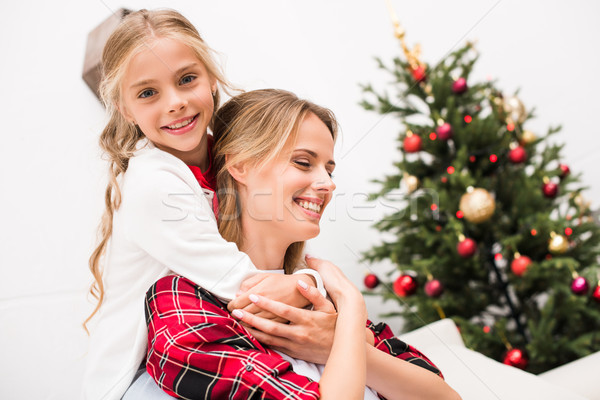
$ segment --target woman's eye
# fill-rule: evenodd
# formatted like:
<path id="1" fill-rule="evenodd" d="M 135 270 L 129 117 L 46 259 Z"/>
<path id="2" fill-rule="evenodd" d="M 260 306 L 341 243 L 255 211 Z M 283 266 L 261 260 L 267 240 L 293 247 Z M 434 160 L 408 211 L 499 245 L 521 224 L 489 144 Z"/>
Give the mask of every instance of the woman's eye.
<path id="1" fill-rule="evenodd" d="M 152 96 L 155 94 L 154 90 L 150 89 L 146 89 L 140 93 L 138 97 L 141 98 L 147 98 Z"/>
<path id="2" fill-rule="evenodd" d="M 294 162 L 295 164 L 304 168 L 306 168 L 310 167 L 310 163 L 307 161 L 303 161 L 295 160 Z"/>
<path id="3" fill-rule="evenodd" d="M 180 83 L 182 84 L 186 84 L 190 83 L 197 78 L 193 75 L 188 75 L 181 78 Z"/>

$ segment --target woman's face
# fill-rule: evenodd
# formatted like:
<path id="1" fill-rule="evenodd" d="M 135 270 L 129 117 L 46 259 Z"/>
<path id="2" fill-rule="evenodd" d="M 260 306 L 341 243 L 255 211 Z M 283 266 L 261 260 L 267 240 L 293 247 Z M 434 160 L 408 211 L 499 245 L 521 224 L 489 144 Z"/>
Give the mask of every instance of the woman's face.
<path id="1" fill-rule="evenodd" d="M 252 224 L 254 228 L 259 228 L 262 235 L 273 235 L 274 238 L 287 240 L 290 244 L 317 236 L 320 230 L 319 222 L 325 208 L 331 199 L 335 185 L 331 177 L 336 164 L 333 160 L 334 142 L 331 132 L 321 120 L 310 112 L 300 124 L 296 142 L 286 144 L 282 152 L 269 162 L 261 166 L 253 166 L 248 169 L 244 184 L 245 188 L 242 207 L 244 214 L 243 224 Z"/>
<path id="2" fill-rule="evenodd" d="M 157 147 L 174 155 L 187 163 L 196 165 L 199 153 L 206 150 L 206 129 L 212 117 L 214 108 L 212 94 L 216 88 L 216 82 L 208 73 L 207 69 L 188 46 L 176 40 L 168 38 L 157 38 L 133 57 L 127 66 L 121 87 L 122 95 L 120 108 L 126 119 L 138 125 L 147 138 L 153 142 Z"/>

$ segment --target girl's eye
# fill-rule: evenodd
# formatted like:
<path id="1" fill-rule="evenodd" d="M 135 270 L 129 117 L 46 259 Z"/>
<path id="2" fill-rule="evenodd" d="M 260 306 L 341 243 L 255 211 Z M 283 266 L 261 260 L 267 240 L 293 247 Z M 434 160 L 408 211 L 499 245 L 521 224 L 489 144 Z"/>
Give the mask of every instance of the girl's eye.
<path id="1" fill-rule="evenodd" d="M 180 83 L 180 84 L 184 84 L 183 85 L 191 83 L 192 81 L 196 79 L 196 76 L 192 75 L 188 75 L 181 78 Z"/>
<path id="2" fill-rule="evenodd" d="M 140 93 L 138 97 L 141 98 L 147 98 L 152 96 L 155 94 L 154 90 L 150 89 L 146 89 Z"/>
<path id="3" fill-rule="evenodd" d="M 334 177 L 334 176 L 333 172 L 328 172 L 330 171 L 327 172 L 330 178 L 333 179 Z"/>

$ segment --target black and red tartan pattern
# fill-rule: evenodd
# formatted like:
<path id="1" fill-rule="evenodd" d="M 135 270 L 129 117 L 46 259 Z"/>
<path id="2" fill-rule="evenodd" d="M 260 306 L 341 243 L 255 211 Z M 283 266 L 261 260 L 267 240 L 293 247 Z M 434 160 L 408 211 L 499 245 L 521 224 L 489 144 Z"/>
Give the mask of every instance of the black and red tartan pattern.
<path id="1" fill-rule="evenodd" d="M 319 399 L 318 383 L 304 376 L 294 373 L 290 364 L 277 353 L 262 345 L 240 324 L 228 312 L 225 305 L 209 292 L 183 277 L 171 274 L 156 282 L 147 292 L 145 309 L 148 332 L 147 370 L 161 388 L 171 396 L 189 399 Z M 424 355 L 395 337 L 389 328 L 384 324 L 375 325 L 369 322 L 368 326 L 374 333 L 376 347 L 382 351 L 425 368 L 441 376 L 440 372 Z"/>

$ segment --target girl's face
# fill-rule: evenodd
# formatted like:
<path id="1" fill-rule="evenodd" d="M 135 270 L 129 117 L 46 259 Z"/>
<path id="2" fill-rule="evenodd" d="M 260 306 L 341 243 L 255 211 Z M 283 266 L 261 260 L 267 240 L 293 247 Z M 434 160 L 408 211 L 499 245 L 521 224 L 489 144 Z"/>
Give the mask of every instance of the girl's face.
<path id="1" fill-rule="evenodd" d="M 277 157 L 262 166 L 249 168 L 243 186 L 245 190 L 242 207 L 245 212 L 244 224 L 255 224 L 263 235 L 272 235 L 276 238 L 283 238 L 290 243 L 301 241 L 317 236 L 320 230 L 319 222 L 324 210 L 331 198 L 335 185 L 331 177 L 336 164 L 333 160 L 334 141 L 330 132 L 324 123 L 310 112 L 299 126 L 296 143 L 288 143 Z"/>
<path id="2" fill-rule="evenodd" d="M 149 42 L 143 50 L 133 56 L 126 69 L 121 88 L 122 97 L 120 109 L 127 120 L 138 125 L 147 138 L 159 148 L 172 154 L 188 164 L 197 165 L 204 163 L 206 156 L 206 129 L 213 115 L 214 107 L 212 94 L 216 89 L 216 80 L 209 75 L 204 65 L 189 47 L 177 40 L 166 38 L 158 38 Z"/>

